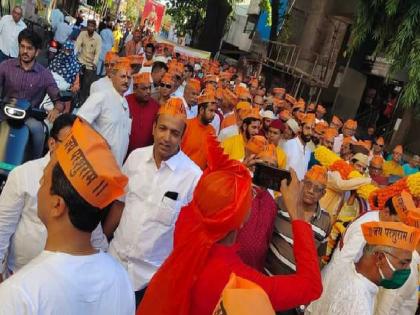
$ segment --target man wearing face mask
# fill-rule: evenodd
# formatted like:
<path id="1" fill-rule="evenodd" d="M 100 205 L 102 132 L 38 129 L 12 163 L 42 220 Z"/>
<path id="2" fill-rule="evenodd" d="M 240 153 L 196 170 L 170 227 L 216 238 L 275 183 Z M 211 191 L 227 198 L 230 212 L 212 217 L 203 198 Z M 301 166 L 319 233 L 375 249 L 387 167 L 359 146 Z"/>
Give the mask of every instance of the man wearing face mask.
<path id="1" fill-rule="evenodd" d="M 295 170 L 299 180 L 302 180 L 308 168 L 310 157 L 312 150 L 308 146 L 312 136 L 315 123 L 315 119 L 314 115 L 307 115 L 303 120 L 301 130 L 296 137 L 287 141 L 283 144 L 283 148 L 288 158 L 287 168 L 291 167 Z"/>
<path id="2" fill-rule="evenodd" d="M 363 242 L 361 257 L 356 263 L 352 261 L 342 264 L 335 275 L 340 281 L 323 282 L 324 290 L 320 299 L 310 305 L 306 311 L 305 315 L 331 315 L 336 314 L 347 315 L 354 314 L 373 315 L 375 299 L 380 287 L 393 290 L 400 288 L 405 284 L 410 274 L 410 264 L 412 260 L 412 254 L 415 250 L 420 236 L 419 230 L 399 222 L 367 222 L 360 226 Z M 405 235 L 405 237 L 396 239 L 394 235 Z"/>
<path id="3" fill-rule="evenodd" d="M 411 208 L 419 212 L 416 208 L 411 195 L 404 191 L 397 194 L 393 192 L 397 187 L 389 186 L 375 192 L 375 201 L 370 205 L 374 210 L 367 212 L 359 217 L 349 225 L 339 245 L 335 251 L 330 262 L 322 271 L 322 275 L 324 288 L 330 285 L 330 282 L 337 282 L 336 275 L 344 265 L 352 262 L 356 263 L 360 261 L 363 254 L 363 249 L 366 243 L 363 233 L 362 224 L 369 222 L 384 223 L 397 222 L 401 221 L 406 222 L 407 214 Z M 412 310 L 403 314 L 414 314 L 417 304 L 416 287 L 418 279 L 417 265 L 419 257 L 416 251 L 413 254 L 413 264 L 406 268 L 411 268 L 412 275 L 407 283 L 397 297 L 397 292 L 385 292 L 384 299 L 387 305 L 387 309 L 393 309 L 398 310 L 404 303 L 404 308 Z M 399 315 L 403 313 L 395 312 L 382 312 L 379 314 L 388 314 Z M 356 313 L 351 314 L 369 314 L 367 313 Z"/>

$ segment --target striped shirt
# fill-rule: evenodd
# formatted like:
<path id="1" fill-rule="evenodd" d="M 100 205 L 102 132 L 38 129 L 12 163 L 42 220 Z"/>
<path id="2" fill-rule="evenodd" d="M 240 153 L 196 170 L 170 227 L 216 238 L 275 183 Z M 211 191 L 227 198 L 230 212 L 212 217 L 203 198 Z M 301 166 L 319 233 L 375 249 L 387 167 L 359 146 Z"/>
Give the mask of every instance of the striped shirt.
<path id="1" fill-rule="evenodd" d="M 51 100 L 56 101 L 59 96 L 59 90 L 55 81 L 50 71 L 37 62 L 34 63 L 33 68 L 26 72 L 21 66 L 18 59 L 10 59 L 0 63 L 0 89 L 2 89 L 2 98 L 9 98 L 24 99 L 29 101 L 33 107 L 38 107 L 43 100 L 46 94 L 48 94 Z"/>
<path id="2" fill-rule="evenodd" d="M 278 212 L 275 222 L 274 230 L 267 255 L 265 267 L 265 271 L 270 275 L 290 274 L 296 272 L 296 268 L 293 247 L 293 237 L 290 217 L 284 206 L 282 201 L 280 198 Z M 318 205 L 317 210 L 311 218 L 310 222 L 314 235 L 315 244 L 317 248 L 319 258 L 325 253 L 326 242 L 330 229 L 330 215 Z"/>

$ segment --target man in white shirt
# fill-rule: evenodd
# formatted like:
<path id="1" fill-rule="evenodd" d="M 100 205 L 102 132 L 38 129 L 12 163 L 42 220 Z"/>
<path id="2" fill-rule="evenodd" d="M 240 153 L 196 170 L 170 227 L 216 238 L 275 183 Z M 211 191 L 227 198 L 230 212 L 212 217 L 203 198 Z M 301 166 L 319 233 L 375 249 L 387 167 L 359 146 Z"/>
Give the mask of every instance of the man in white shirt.
<path id="1" fill-rule="evenodd" d="M 105 140 L 85 122 L 77 118 L 71 129 L 63 137 L 63 142 L 59 144 L 43 172 L 38 193 L 38 216 L 45 225 L 48 233 L 44 251 L 18 272 L 0 285 L 1 314 L 116 314 L 131 315 L 135 313 L 134 297 L 127 273 L 118 262 L 109 255 L 94 248 L 91 244 L 91 233 L 100 222 L 103 209 L 113 201 L 124 193 L 124 188 L 128 180 L 121 172 Z"/>
<path id="2" fill-rule="evenodd" d="M 10 58 L 14 58 L 18 57 L 19 52 L 18 45 L 18 36 L 21 31 L 26 28 L 26 24 L 22 21 L 22 8 L 19 6 L 15 6 L 12 11 L 12 15 L 7 15 L 3 16 L 0 20 L 0 63 L 5 60 Z"/>
<path id="3" fill-rule="evenodd" d="M 76 116 L 68 114 L 63 114 L 55 120 L 48 139 L 49 153 L 43 158 L 27 162 L 11 171 L 9 175 L 0 197 L 0 263 L 5 259 L 5 264 L 0 265 L 0 281 L 2 277 L 1 274 L 5 276 L 15 273 L 27 264 L 43 250 L 47 236 L 47 231 L 44 225 L 37 216 L 37 192 L 39 188 L 39 182 L 43 174 L 43 170 L 50 160 L 50 154 L 53 154 L 58 143 L 64 139 L 64 135 L 69 131 L 76 117 Z M 101 225 L 99 225 L 92 234 L 92 246 L 103 250 L 107 250 L 108 244 L 105 236 L 102 232 Z"/>
<path id="4" fill-rule="evenodd" d="M 361 227 L 363 223 L 372 222 L 393 222 L 400 221 L 399 213 L 404 212 L 397 210 L 399 205 L 404 205 L 411 197 L 407 196 L 408 193 L 403 193 L 387 200 L 380 210 L 372 211 L 367 212 L 358 218 L 349 225 L 342 239 L 340 246 L 335 250 L 330 263 L 322 270 L 323 287 L 329 286 L 329 283 L 338 280 L 335 276 L 341 269 L 341 267 L 349 263 L 358 262 L 362 256 L 364 247 L 366 243 Z M 418 277 L 417 265 L 420 261 L 417 252 L 413 252 L 413 261 L 411 265 L 411 275 L 403 287 L 395 292 L 391 292 L 383 289 L 380 295 L 382 299 L 381 303 L 377 305 L 377 309 L 381 310 L 386 306 L 388 311 L 384 312 L 376 312 L 377 315 L 381 315 L 414 314 L 417 307 L 417 293 L 416 289 Z M 395 312 L 387 312 L 391 309 Z M 411 199 L 410 203 L 414 204 Z M 400 200 L 404 197 L 404 201 Z"/>
<path id="5" fill-rule="evenodd" d="M 71 21 L 71 17 L 69 16 L 67 16 L 64 21 L 65 22 L 60 22 L 57 26 L 57 28 L 54 35 L 54 39 L 62 45 L 65 43 L 71 34 L 73 30 L 72 26 L 68 25 Z"/>
<path id="6" fill-rule="evenodd" d="M 341 147 L 345 138 L 347 137 L 351 137 L 354 141 L 358 141 L 357 140 L 354 136 L 356 134 L 357 128 L 357 121 L 350 119 L 348 119 L 344 124 L 342 130 L 342 134 L 340 134 L 335 138 L 334 142 L 333 151 L 338 154 L 340 153 Z"/>
<path id="7" fill-rule="evenodd" d="M 188 79 L 186 86 L 184 90 L 183 98 L 187 116 L 187 119 L 191 119 L 197 117 L 198 111 L 197 99 L 200 94 L 201 89 L 200 85 L 200 81 L 195 79 L 190 79 L 189 81 Z"/>
<path id="8" fill-rule="evenodd" d="M 112 85 L 108 90 L 102 90 L 89 96 L 78 112 L 77 115 L 88 121 L 107 141 L 119 165 L 122 166 L 127 153 L 131 128 L 131 121 L 128 104 L 126 100 L 123 96 L 129 86 L 131 79 L 131 67 L 129 61 L 125 58 L 119 58 L 112 71 L 111 77 Z"/>
<path id="9" fill-rule="evenodd" d="M 337 314 L 348 315 L 358 314 L 373 315 L 375 299 L 380 287 L 391 290 L 395 290 L 402 287 L 406 283 L 410 273 L 410 266 L 420 235 L 417 229 L 399 222 L 368 222 L 361 225 L 362 235 L 365 244 L 361 247 L 361 258 L 356 262 L 344 262 L 334 274 L 334 281 L 323 283 L 324 290 L 320 299 L 310 304 L 305 312 L 306 315 L 333 315 Z M 402 238 L 395 235 L 405 235 Z"/>
<path id="10" fill-rule="evenodd" d="M 112 70 L 118 58 L 117 54 L 111 51 L 108 51 L 105 55 L 104 62 L 105 76 L 94 82 L 92 84 L 90 87 L 90 95 L 97 92 L 107 90 L 112 88 L 112 82 L 110 78 L 112 73 Z"/>
<path id="11" fill-rule="evenodd" d="M 104 226 L 105 234 L 110 238 L 115 230 L 109 252 L 121 262 L 128 272 L 136 294 L 136 302 L 139 303 L 151 278 L 171 252 L 173 247 L 173 234 L 176 221 L 182 207 L 189 203 L 192 199 L 193 192 L 202 172 L 199 167 L 186 156 L 180 149 L 181 140 L 186 126 L 186 117 L 184 105 L 181 99 L 172 98 L 168 102 L 161 106 L 153 128 L 154 145 L 134 150 L 129 156 L 123 167 L 123 172 L 130 178 L 126 196 L 113 204 Z"/>
<path id="12" fill-rule="evenodd" d="M 297 132 L 297 136 L 283 143 L 283 148 L 288 158 L 287 161 L 287 168 L 293 168 L 296 172 L 298 179 L 301 180 L 303 179 L 307 170 L 312 150 L 307 146 L 311 141 L 313 130 L 315 123 L 315 119 L 305 117 L 300 131 Z M 289 121 L 286 124 L 290 127 Z"/>

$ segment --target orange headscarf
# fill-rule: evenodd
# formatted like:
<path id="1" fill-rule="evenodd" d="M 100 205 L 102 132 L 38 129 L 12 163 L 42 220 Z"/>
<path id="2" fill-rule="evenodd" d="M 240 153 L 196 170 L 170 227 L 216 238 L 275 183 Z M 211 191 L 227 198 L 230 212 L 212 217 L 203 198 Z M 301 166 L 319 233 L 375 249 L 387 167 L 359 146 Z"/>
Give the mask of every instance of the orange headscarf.
<path id="1" fill-rule="evenodd" d="M 193 199 L 189 205 L 183 208 L 176 224 L 174 240 L 174 250 L 151 280 L 142 302 L 137 310 L 137 314 L 170 315 L 188 315 L 193 313 L 190 308 L 192 289 L 196 279 L 203 269 L 210 251 L 214 244 L 224 238 L 229 232 L 239 229 L 249 212 L 251 205 L 251 178 L 249 172 L 241 162 L 231 160 L 224 153 L 214 136 L 208 136 L 207 142 L 208 148 L 208 166 L 200 179 L 194 192 Z"/>

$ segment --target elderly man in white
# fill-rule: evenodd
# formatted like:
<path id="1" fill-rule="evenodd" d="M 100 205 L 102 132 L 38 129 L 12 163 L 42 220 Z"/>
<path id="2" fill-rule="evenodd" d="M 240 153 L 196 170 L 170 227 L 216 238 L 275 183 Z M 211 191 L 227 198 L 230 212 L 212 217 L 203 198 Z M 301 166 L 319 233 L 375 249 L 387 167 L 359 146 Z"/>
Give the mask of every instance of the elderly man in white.
<path id="1" fill-rule="evenodd" d="M 0 20 L 0 63 L 5 60 L 11 58 L 16 58 L 19 52 L 18 45 L 18 36 L 21 31 L 26 28 L 26 24 L 22 21 L 22 8 L 19 6 L 15 6 L 12 11 L 12 15 L 7 15 L 3 16 Z"/>

